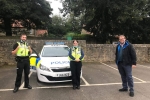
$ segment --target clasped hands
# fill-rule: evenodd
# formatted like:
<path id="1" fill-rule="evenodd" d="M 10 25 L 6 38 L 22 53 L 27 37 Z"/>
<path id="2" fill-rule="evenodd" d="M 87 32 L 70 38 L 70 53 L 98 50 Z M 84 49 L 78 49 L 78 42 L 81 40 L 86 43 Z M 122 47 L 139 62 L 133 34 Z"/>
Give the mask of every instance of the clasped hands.
<path id="1" fill-rule="evenodd" d="M 79 59 L 75 59 L 76 62 L 79 62 L 81 60 Z"/>

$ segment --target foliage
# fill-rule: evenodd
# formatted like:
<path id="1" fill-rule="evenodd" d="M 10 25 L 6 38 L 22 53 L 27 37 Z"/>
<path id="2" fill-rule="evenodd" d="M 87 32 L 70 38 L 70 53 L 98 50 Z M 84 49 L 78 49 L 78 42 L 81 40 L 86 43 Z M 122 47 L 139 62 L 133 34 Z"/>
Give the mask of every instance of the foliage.
<path id="1" fill-rule="evenodd" d="M 14 23 L 15 20 L 19 20 L 19 22 L 21 22 L 23 26 L 29 28 L 33 27 L 40 28 L 46 28 L 47 23 L 49 23 L 51 22 L 51 18 L 48 16 L 52 14 L 51 12 L 52 10 L 48 1 L 44 0 L 0 0 L 0 19 L 4 20 L 3 21 L 2 25 L 3 23 L 5 26 L 6 35 L 9 36 L 7 35 L 11 36 L 12 35 L 11 28 L 11 24 Z"/>
<path id="2" fill-rule="evenodd" d="M 81 34 L 73 32 L 68 32 L 65 36 L 65 38 L 70 37 L 74 40 L 87 40 L 92 37 L 91 35 L 87 34 Z"/>
<path id="3" fill-rule="evenodd" d="M 48 30 L 50 34 L 54 34 L 58 36 L 62 36 L 66 34 L 68 32 L 73 32 L 71 31 L 75 32 L 80 33 L 81 29 L 79 16 L 78 18 L 73 18 L 73 17 L 72 13 L 71 15 L 65 18 L 64 18 L 60 16 L 55 15 L 55 16 L 52 17 L 52 24 L 49 24 L 48 26 Z"/>
<path id="4" fill-rule="evenodd" d="M 63 36 L 66 32 L 65 23 L 65 19 L 64 19 L 61 17 L 56 15 L 52 17 L 52 23 L 50 24 L 48 24 L 48 32 L 49 34 L 53 34 L 59 37 Z"/>
<path id="5" fill-rule="evenodd" d="M 69 32 L 64 36 L 68 37 L 72 37 L 77 33 L 71 32 Z"/>
<path id="6" fill-rule="evenodd" d="M 86 26 L 83 28 L 90 32 L 94 34 L 92 35 L 101 43 L 105 43 L 108 41 L 112 42 L 115 37 L 120 34 L 124 34 L 130 42 L 135 43 L 148 43 L 150 39 L 145 39 L 145 37 L 149 37 L 150 34 L 149 29 L 150 26 L 146 20 L 149 21 L 150 15 L 150 0 L 93 0 L 61 0 L 63 4 L 64 9 L 61 9 L 61 11 L 64 15 L 68 15 L 66 14 L 73 12 L 75 16 L 83 15 L 82 21 Z"/>

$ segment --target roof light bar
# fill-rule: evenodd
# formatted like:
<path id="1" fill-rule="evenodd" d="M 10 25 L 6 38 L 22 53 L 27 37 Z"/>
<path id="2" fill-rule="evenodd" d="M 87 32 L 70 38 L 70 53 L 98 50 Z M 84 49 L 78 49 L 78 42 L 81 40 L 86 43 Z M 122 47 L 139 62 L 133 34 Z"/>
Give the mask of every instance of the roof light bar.
<path id="1" fill-rule="evenodd" d="M 65 43 L 63 42 L 45 42 L 45 45 L 65 45 Z"/>

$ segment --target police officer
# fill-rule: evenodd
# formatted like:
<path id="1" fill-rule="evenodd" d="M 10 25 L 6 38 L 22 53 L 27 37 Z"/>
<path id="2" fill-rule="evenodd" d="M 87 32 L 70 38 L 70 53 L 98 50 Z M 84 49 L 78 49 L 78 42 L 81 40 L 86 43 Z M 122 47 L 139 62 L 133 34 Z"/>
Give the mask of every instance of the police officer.
<path id="1" fill-rule="evenodd" d="M 119 38 L 119 43 L 116 48 L 116 64 L 117 64 L 120 75 L 121 75 L 122 83 L 123 88 L 119 89 L 120 92 L 123 92 L 128 91 L 128 86 L 130 89 L 129 88 L 130 93 L 129 91 L 129 96 L 133 97 L 134 95 L 134 90 L 133 86 L 134 87 L 132 75 L 132 68 L 136 67 L 136 55 L 135 51 L 133 47 L 126 39 L 124 35 L 120 35 Z"/>
<path id="2" fill-rule="evenodd" d="M 13 91 L 15 93 L 18 91 L 21 84 L 22 75 L 23 69 L 24 71 L 24 79 L 25 81 L 24 88 L 32 89 L 32 88 L 29 84 L 29 75 L 28 77 L 30 70 L 30 65 L 29 56 L 32 52 L 32 50 L 30 46 L 29 47 L 26 41 L 27 37 L 27 35 L 25 34 L 21 34 L 20 38 L 21 40 L 15 44 L 14 44 L 13 48 L 12 55 L 16 55 L 17 67 L 17 74 L 15 83 L 15 87 Z"/>
<path id="3" fill-rule="evenodd" d="M 72 77 L 72 83 L 74 91 L 76 88 L 79 89 L 80 89 L 80 78 L 81 72 L 82 62 L 81 61 L 83 60 L 84 54 L 80 46 L 78 46 L 78 42 L 79 41 L 75 40 L 73 42 L 73 48 L 72 46 L 69 52 L 70 65 Z"/>

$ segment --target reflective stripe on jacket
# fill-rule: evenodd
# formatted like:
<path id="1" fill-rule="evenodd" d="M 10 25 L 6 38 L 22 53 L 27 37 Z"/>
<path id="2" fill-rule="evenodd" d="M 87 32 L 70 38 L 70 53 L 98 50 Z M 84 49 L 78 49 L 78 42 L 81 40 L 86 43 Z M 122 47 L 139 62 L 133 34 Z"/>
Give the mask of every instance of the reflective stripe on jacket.
<path id="1" fill-rule="evenodd" d="M 81 51 L 82 53 L 81 47 L 72 47 L 70 51 L 71 52 L 71 56 L 74 58 L 76 59 L 74 59 L 72 59 L 69 55 L 69 60 L 71 60 L 74 61 L 72 60 L 78 59 L 83 60 L 85 58 L 82 57 L 81 59 L 81 54 L 82 56 Z"/>
<path id="2" fill-rule="evenodd" d="M 16 54 L 16 55 L 21 57 L 28 56 L 29 56 L 29 49 L 26 43 L 25 44 L 18 42 L 17 42 L 19 46 L 19 48 Z"/>

